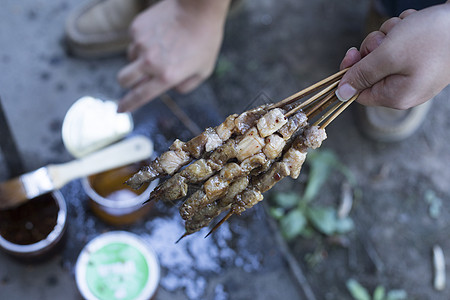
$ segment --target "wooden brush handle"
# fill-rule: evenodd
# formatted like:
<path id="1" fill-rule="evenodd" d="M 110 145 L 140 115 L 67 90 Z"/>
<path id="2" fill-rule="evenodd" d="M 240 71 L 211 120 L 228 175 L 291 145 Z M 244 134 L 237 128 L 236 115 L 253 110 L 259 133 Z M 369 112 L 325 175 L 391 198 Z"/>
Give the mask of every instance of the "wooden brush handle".
<path id="1" fill-rule="evenodd" d="M 48 170 L 51 178 L 52 178 L 55 190 L 60 188 L 72 180 L 98 173 L 150 158 L 153 152 L 153 143 L 147 138 L 143 136 L 136 136 L 122 141 L 84 157 L 67 163 L 51 165 L 48 166 Z"/>

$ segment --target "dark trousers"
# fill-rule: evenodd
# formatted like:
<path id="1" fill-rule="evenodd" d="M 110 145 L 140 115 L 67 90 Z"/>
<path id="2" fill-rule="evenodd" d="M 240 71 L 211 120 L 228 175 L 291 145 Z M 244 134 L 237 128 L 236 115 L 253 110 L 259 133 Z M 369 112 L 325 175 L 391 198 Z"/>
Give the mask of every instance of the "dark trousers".
<path id="1" fill-rule="evenodd" d="M 402 12 L 407 9 L 413 8 L 414 9 L 419 10 L 430 6 L 444 3 L 446 1 L 440 0 L 380 0 L 381 4 L 382 4 L 385 11 L 390 17 L 397 16 Z"/>

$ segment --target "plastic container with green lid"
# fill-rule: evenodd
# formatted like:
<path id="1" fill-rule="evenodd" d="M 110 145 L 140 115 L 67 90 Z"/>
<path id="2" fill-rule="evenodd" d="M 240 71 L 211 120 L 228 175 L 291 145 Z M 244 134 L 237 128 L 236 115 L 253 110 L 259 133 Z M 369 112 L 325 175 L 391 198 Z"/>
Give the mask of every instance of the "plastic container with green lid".
<path id="1" fill-rule="evenodd" d="M 155 253 L 145 241 L 137 235 L 123 231 L 113 231 L 101 235 L 95 238 L 86 245 L 80 254 L 77 261 L 75 270 L 77 286 L 81 294 L 86 300 L 150 300 L 155 294 L 159 284 L 160 274 L 160 269 L 157 257 Z"/>

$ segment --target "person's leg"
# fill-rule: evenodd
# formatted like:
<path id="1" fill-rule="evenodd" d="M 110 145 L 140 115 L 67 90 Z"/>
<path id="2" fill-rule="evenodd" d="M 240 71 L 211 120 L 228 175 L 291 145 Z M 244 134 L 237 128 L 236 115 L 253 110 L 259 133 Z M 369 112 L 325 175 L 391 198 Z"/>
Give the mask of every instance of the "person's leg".
<path id="1" fill-rule="evenodd" d="M 391 17 L 397 16 L 405 10 L 410 9 L 414 9 L 418 10 L 423 9 L 427 7 L 444 3 L 446 1 L 440 0 L 379 0 L 379 2 L 384 9 L 384 13 Z"/>
<path id="2" fill-rule="evenodd" d="M 69 53 L 79 57 L 88 58 L 94 58 L 108 56 L 123 53 L 126 49 L 130 41 L 128 29 L 133 19 L 143 10 L 148 6 L 148 0 L 91 0 L 70 13 L 66 21 L 65 33 L 67 48 Z"/>
<path id="3" fill-rule="evenodd" d="M 66 21 L 65 33 L 67 50 L 72 55 L 84 58 L 97 58 L 126 53 L 125 52 L 130 42 L 129 27 L 132 22 L 137 15 L 150 6 L 158 2 L 160 0 L 90 0 L 70 13 Z M 231 2 L 229 15 L 234 13 L 242 7 L 243 0 L 232 0 Z"/>

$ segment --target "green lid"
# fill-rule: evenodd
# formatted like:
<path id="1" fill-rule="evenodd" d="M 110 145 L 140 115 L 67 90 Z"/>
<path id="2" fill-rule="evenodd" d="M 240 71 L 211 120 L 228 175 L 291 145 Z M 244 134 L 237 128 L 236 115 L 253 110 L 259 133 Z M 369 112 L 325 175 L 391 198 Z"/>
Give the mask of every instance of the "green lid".
<path id="1" fill-rule="evenodd" d="M 155 292 L 159 281 L 159 266 L 155 254 L 150 249 L 146 243 L 137 236 L 128 232 L 116 231 L 104 234 L 91 241 L 83 250 L 78 259 L 76 267 L 76 275 L 77 283 L 81 293 L 86 299 L 105 300 L 121 300 L 150 299 Z"/>

